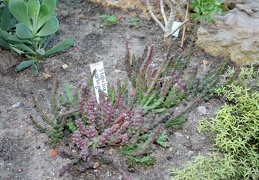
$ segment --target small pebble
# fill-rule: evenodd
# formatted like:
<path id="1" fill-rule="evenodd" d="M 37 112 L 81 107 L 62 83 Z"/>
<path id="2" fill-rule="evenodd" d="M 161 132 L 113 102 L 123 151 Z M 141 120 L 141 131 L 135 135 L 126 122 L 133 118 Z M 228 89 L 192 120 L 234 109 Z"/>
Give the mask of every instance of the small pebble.
<path id="1" fill-rule="evenodd" d="M 21 102 L 17 102 L 11 106 L 13 107 L 11 108 L 16 108 L 21 106 L 23 104 Z"/>
<path id="2" fill-rule="evenodd" d="M 205 106 L 198 106 L 198 109 L 197 107 L 198 112 L 200 115 L 204 115 L 207 114 L 207 111 Z"/>
<path id="3" fill-rule="evenodd" d="M 174 158 L 171 156 L 167 156 L 166 159 L 170 161 L 171 160 Z"/>
<path id="4" fill-rule="evenodd" d="M 176 137 L 182 137 L 184 135 L 180 134 L 182 133 L 176 132 L 174 133 Z"/>

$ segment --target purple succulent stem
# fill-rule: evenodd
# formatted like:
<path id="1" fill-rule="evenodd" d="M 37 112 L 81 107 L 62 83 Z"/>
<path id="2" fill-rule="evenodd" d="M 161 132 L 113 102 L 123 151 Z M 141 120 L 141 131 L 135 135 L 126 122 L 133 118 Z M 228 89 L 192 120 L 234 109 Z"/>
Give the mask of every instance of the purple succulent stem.
<path id="1" fill-rule="evenodd" d="M 82 121 L 80 117 L 78 116 L 77 115 L 75 122 L 76 126 L 81 133 L 81 134 L 86 135 L 87 135 L 87 130 Z"/>
<path id="2" fill-rule="evenodd" d="M 70 168 L 70 164 L 65 164 L 67 165 L 63 165 L 59 171 L 59 175 L 60 177 L 64 175 Z"/>
<path id="3" fill-rule="evenodd" d="M 122 135 L 121 136 L 121 143 L 122 145 L 126 145 L 128 142 L 128 134 L 126 133 Z"/>
<path id="4" fill-rule="evenodd" d="M 89 130 L 88 128 L 87 133 L 86 135 L 89 140 L 92 140 L 93 136 L 94 138 L 97 133 L 97 129 L 96 131 L 95 126 L 91 126 L 93 125 L 89 126 Z"/>
<path id="5" fill-rule="evenodd" d="M 173 81 L 174 81 L 172 77 L 173 76 L 171 76 L 167 77 L 164 81 L 164 83 L 161 90 L 161 97 L 165 97 L 172 86 L 173 85 Z"/>
<path id="6" fill-rule="evenodd" d="M 96 127 L 98 131 L 101 131 L 103 128 L 103 122 L 101 116 L 101 111 L 99 107 L 100 106 L 96 107 L 95 112 L 95 119 L 97 127 Z"/>
<path id="7" fill-rule="evenodd" d="M 79 155 L 80 158 L 84 160 L 82 161 L 86 161 L 86 159 L 89 155 L 88 151 L 85 149 L 81 150 L 81 151 Z"/>
<path id="8" fill-rule="evenodd" d="M 105 145 L 108 141 L 113 133 L 115 133 L 118 128 L 119 128 L 119 124 L 116 124 L 112 126 L 112 127 L 105 130 L 100 137 L 98 141 L 98 145 L 101 147 Z"/>
<path id="9" fill-rule="evenodd" d="M 124 130 L 125 132 L 130 123 L 130 121 L 124 121 L 124 122 L 121 126 L 119 130 L 116 132 L 119 134 L 124 132 Z"/>
<path id="10" fill-rule="evenodd" d="M 114 106 L 118 108 L 122 103 L 122 98 L 121 94 L 117 94 L 115 100 Z"/>
<path id="11" fill-rule="evenodd" d="M 81 91 L 80 98 L 78 101 L 78 109 L 83 109 L 83 105 L 84 106 L 86 101 L 86 97 L 88 94 L 88 90 L 87 86 L 83 86 L 85 87 L 82 87 Z"/>
<path id="12" fill-rule="evenodd" d="M 135 145 L 138 142 L 140 134 L 142 130 L 142 126 L 144 121 L 142 116 L 143 112 L 143 108 L 141 106 L 137 111 L 135 115 L 135 117 L 133 121 L 132 128 L 133 132 L 135 129 L 135 133 L 134 135 L 131 139 L 131 143 Z"/>
<path id="13" fill-rule="evenodd" d="M 116 124 L 121 124 L 123 120 L 127 118 L 127 114 L 123 113 L 117 118 L 116 118 L 113 124 L 113 125 Z"/>
<path id="14" fill-rule="evenodd" d="M 105 102 L 104 109 L 103 108 L 104 121 L 104 125 L 107 126 L 109 125 L 112 119 L 113 114 L 111 106 L 111 104 L 107 102 Z"/>
<path id="15" fill-rule="evenodd" d="M 87 110 L 86 113 L 87 122 L 89 126 L 95 126 L 95 119 L 94 112 L 90 110 Z"/>
<path id="16" fill-rule="evenodd" d="M 142 116 L 143 112 L 143 108 L 141 107 L 140 107 L 137 112 L 134 119 L 133 124 L 133 129 L 135 129 L 136 130 L 140 128 L 143 122 L 143 117 Z"/>
<path id="17" fill-rule="evenodd" d="M 180 92 L 185 93 L 187 89 L 186 88 L 186 84 L 187 83 L 183 82 L 180 78 L 177 83 L 179 88 Z"/>
<path id="18" fill-rule="evenodd" d="M 152 57 L 154 53 L 154 45 L 151 45 L 150 49 L 147 56 L 144 61 L 143 60 L 142 66 L 140 70 L 140 76 L 144 77 L 144 75 L 146 71 L 149 64 L 151 63 Z"/>
<path id="19" fill-rule="evenodd" d="M 151 86 L 152 79 L 153 69 L 153 65 L 151 64 L 150 63 L 148 67 L 147 68 L 146 76 L 147 82 L 148 87 L 150 84 Z"/>
<path id="20" fill-rule="evenodd" d="M 81 134 L 82 135 L 80 131 L 77 130 L 77 131 L 73 133 L 72 138 L 73 143 L 77 145 L 76 146 L 80 149 L 85 149 L 86 148 L 86 144 L 85 140 L 81 138 Z"/>

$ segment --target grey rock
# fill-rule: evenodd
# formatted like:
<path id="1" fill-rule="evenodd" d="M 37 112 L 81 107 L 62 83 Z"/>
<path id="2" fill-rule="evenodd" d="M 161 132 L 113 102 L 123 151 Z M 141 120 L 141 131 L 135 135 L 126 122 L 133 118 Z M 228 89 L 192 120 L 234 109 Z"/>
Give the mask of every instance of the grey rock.
<path id="1" fill-rule="evenodd" d="M 238 64 L 259 64 L 259 0 L 247 0 L 242 4 L 237 4 L 235 8 L 231 10 L 228 14 L 222 17 L 217 17 L 219 21 L 218 22 L 219 27 L 216 29 L 212 27 L 206 26 L 202 26 L 198 29 L 197 36 L 198 36 L 197 45 L 213 56 L 228 57 L 234 62 Z"/>
<path id="2" fill-rule="evenodd" d="M 245 3 L 243 2 L 246 0 L 224 0 L 222 1 L 224 5 L 228 6 L 230 8 L 234 8 L 236 5 L 237 4 Z"/>
<path id="3" fill-rule="evenodd" d="M 197 110 L 200 116 L 201 115 L 206 115 L 207 113 L 206 107 L 204 106 L 198 106 Z"/>

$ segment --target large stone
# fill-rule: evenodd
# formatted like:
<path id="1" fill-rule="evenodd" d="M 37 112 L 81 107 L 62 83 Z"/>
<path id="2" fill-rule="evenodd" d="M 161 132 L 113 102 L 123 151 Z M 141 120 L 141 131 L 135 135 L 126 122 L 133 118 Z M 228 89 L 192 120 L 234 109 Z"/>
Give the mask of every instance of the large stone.
<path id="1" fill-rule="evenodd" d="M 207 26 L 202 26 L 198 29 L 197 36 L 198 36 L 197 45 L 203 49 L 207 52 L 214 56 L 229 57 L 233 61 L 239 64 L 259 64 L 259 0 L 247 0 L 242 4 L 237 4 L 235 9 L 231 10 L 227 15 L 222 17 L 218 17 L 219 23 L 218 21 L 219 26 L 218 28 L 214 28 Z"/>
<path id="2" fill-rule="evenodd" d="M 233 8 L 234 8 L 236 4 L 239 4 L 244 3 L 245 0 L 225 0 L 221 1 L 224 2 L 222 3 L 232 9 Z"/>

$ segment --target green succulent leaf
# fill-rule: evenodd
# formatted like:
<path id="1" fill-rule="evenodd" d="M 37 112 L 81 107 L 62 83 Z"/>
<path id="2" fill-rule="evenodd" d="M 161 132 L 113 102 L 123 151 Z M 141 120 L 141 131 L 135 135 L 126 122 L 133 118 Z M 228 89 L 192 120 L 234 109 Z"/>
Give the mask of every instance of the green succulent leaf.
<path id="1" fill-rule="evenodd" d="M 40 10 L 38 18 L 40 19 L 49 14 L 49 10 L 47 5 L 45 4 L 41 4 L 40 9 Z"/>
<path id="2" fill-rule="evenodd" d="M 205 14 L 203 15 L 202 16 L 202 20 L 204 20 L 206 22 L 211 22 L 213 20 L 211 16 L 209 14 Z"/>
<path id="3" fill-rule="evenodd" d="M 53 34 L 57 31 L 59 27 L 59 23 L 56 17 L 52 16 L 54 17 L 52 17 L 47 21 L 43 27 L 37 34 L 39 36 L 47 36 Z"/>
<path id="4" fill-rule="evenodd" d="M 215 4 L 217 5 L 221 5 L 222 4 L 222 0 L 215 0 Z"/>
<path id="5" fill-rule="evenodd" d="M 30 29 L 23 23 L 21 23 L 17 25 L 16 28 L 16 34 L 19 38 L 24 39 L 31 39 L 32 37 L 32 33 Z"/>
<path id="6" fill-rule="evenodd" d="M 34 22 L 36 21 L 39 13 L 39 2 L 35 0 L 28 0 L 28 11 L 31 18 Z"/>
<path id="7" fill-rule="evenodd" d="M 193 13 L 189 16 L 192 18 L 195 23 L 197 23 L 199 20 L 200 14 L 196 13 Z"/>
<path id="8" fill-rule="evenodd" d="M 35 51 L 42 56 L 45 55 L 45 50 L 42 48 Z"/>
<path id="9" fill-rule="evenodd" d="M 42 27 L 52 16 L 54 12 L 56 5 L 56 1 L 54 0 L 43 0 L 42 4 L 41 3 L 41 8 L 44 8 L 41 11 L 39 16 L 42 17 L 39 20 L 38 24 L 38 28 Z M 44 5 L 48 7 L 46 8 L 46 7 L 42 7 L 42 5 Z M 46 14 L 46 10 L 47 8 L 48 10 L 48 11 Z"/>
<path id="10" fill-rule="evenodd" d="M 132 18 L 127 22 L 131 22 L 131 23 L 140 21 L 140 19 L 138 18 Z"/>
<path id="11" fill-rule="evenodd" d="M 38 75 L 39 72 L 38 69 L 37 65 L 34 63 L 31 65 L 31 70 L 34 76 L 35 74 L 35 76 Z"/>
<path id="12" fill-rule="evenodd" d="M 117 20 L 118 19 L 114 16 L 110 16 L 106 19 L 110 22 L 116 22 Z"/>
<path id="13" fill-rule="evenodd" d="M 224 12 L 228 11 L 228 10 L 227 6 L 223 5 L 221 0 L 205 0 L 191 0 L 190 3 L 190 8 L 196 13 L 192 13 L 191 16 L 191 18 L 195 21 L 193 22 L 198 22 L 198 20 L 202 20 L 208 23 L 210 23 L 214 21 L 214 19 L 210 15 L 214 13 L 220 15 L 224 15 Z"/>
<path id="14" fill-rule="evenodd" d="M 29 67 L 33 64 L 37 62 L 37 60 L 27 60 L 29 61 L 24 61 L 17 65 L 16 67 L 16 71 L 20 71 L 25 69 Z"/>
<path id="15" fill-rule="evenodd" d="M 15 44 L 14 47 L 19 49 L 25 51 L 24 53 L 28 52 L 28 53 L 32 54 L 36 54 L 33 50 L 33 49 L 29 47 L 31 46 L 26 46 L 25 44 L 21 43 L 19 44 Z"/>
<path id="16" fill-rule="evenodd" d="M 5 39 L 9 36 L 9 33 L 7 31 L 3 30 L 0 29 L 0 37 L 1 37 Z"/>
<path id="17" fill-rule="evenodd" d="M 73 134 L 77 129 L 74 123 L 73 122 L 70 122 L 66 123 L 69 129 Z"/>
<path id="18" fill-rule="evenodd" d="M 70 90 L 69 83 L 66 81 L 64 84 L 64 90 L 65 96 L 70 103 L 73 104 L 73 96 Z"/>
<path id="19" fill-rule="evenodd" d="M 44 56 L 48 56 L 63 50 L 67 49 L 73 45 L 74 44 L 74 40 L 64 40 L 62 41 L 56 45 L 52 48 L 47 51 L 46 52 Z"/>
<path id="20" fill-rule="evenodd" d="M 9 5 L 9 9 L 13 16 L 20 22 L 26 24 L 27 27 L 31 30 L 32 30 L 32 27 L 29 16 L 28 15 L 28 11 L 27 4 L 22 0 L 10 0 Z"/>
<path id="21" fill-rule="evenodd" d="M 108 15 L 106 14 L 101 14 L 103 15 L 98 16 L 103 19 L 107 19 L 108 17 Z"/>
<path id="22" fill-rule="evenodd" d="M 21 43 L 25 43 L 32 44 L 30 40 L 24 39 L 20 39 L 15 35 L 8 35 L 7 38 L 7 40 L 11 42 L 12 43 L 16 44 L 19 43 L 17 44 Z"/>
<path id="23" fill-rule="evenodd" d="M 4 48 L 9 49 L 9 43 L 4 39 L 0 37 L 0 46 Z"/>
<path id="24" fill-rule="evenodd" d="M 0 26 L 1 30 L 8 31 L 10 28 L 11 23 L 12 19 L 11 13 L 10 12 L 8 6 L 5 6 L 2 11 L 1 21 Z"/>
<path id="25" fill-rule="evenodd" d="M 132 166 L 134 167 L 134 164 L 139 163 L 143 165 L 151 165 L 155 164 L 156 161 L 155 158 L 151 158 L 151 157 L 147 155 L 148 156 L 138 157 L 128 156 L 127 163 Z"/>

